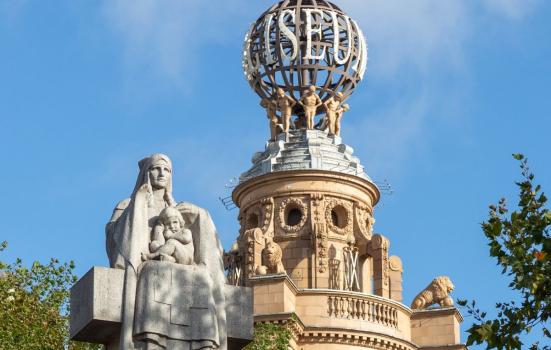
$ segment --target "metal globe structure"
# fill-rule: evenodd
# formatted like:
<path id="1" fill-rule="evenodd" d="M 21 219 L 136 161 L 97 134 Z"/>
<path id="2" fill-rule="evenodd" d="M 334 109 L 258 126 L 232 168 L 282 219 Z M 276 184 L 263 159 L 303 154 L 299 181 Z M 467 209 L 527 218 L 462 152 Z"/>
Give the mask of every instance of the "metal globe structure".
<path id="1" fill-rule="evenodd" d="M 245 75 L 252 89 L 263 99 L 271 99 L 279 87 L 296 101 L 300 100 L 301 94 L 311 86 L 316 86 L 317 93 L 323 102 L 340 92 L 343 94 L 343 102 L 351 95 L 364 76 L 367 64 L 367 45 L 364 35 L 356 22 L 335 5 L 326 0 L 284 0 L 273 6 L 261 15 L 257 21 L 253 23 L 245 38 L 243 54 L 243 67 Z M 302 108 L 297 103 L 292 114 L 301 114 Z M 323 113 L 323 109 L 318 109 L 317 114 Z"/>

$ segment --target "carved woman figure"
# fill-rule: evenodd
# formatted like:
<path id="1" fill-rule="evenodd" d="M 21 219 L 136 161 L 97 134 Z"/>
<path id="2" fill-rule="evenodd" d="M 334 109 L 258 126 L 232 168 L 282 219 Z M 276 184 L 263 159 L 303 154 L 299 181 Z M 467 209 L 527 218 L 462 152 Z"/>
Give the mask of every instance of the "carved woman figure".
<path id="1" fill-rule="evenodd" d="M 125 270 L 122 312 L 122 321 L 120 350 L 198 349 L 226 349 L 225 305 L 224 292 L 224 275 L 222 261 L 222 249 L 213 223 L 208 212 L 191 204 L 185 203 L 177 204 L 172 196 L 172 163 L 166 155 L 155 154 L 139 162 L 140 171 L 131 197 L 120 202 L 116 207 L 110 220 L 106 226 L 107 251 L 111 267 Z M 148 251 L 152 233 L 162 211 L 167 208 L 177 208 L 182 215 L 187 229 L 191 230 L 194 249 L 193 266 L 186 266 L 164 261 L 142 261 L 141 254 Z M 196 315 L 210 323 L 204 330 L 194 328 L 190 321 Z M 201 283 L 201 292 L 198 296 L 193 290 L 194 283 Z"/>

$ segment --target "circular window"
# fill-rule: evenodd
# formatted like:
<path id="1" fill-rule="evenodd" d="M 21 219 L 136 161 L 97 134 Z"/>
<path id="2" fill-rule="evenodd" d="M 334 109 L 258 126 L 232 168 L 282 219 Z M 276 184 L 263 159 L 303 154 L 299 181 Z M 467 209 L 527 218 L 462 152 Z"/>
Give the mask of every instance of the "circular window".
<path id="1" fill-rule="evenodd" d="M 347 202 L 337 200 L 329 200 L 326 206 L 326 211 L 325 216 L 327 225 L 331 231 L 338 234 L 343 235 L 347 234 L 352 228 L 352 210 Z"/>
<path id="2" fill-rule="evenodd" d="M 258 214 L 254 213 L 252 213 L 247 217 L 247 221 L 246 223 L 247 229 L 251 229 L 258 228 L 259 226 L 259 218 Z"/>
<path id="3" fill-rule="evenodd" d="M 303 201 L 297 198 L 288 198 L 282 202 L 279 208 L 279 213 L 278 215 L 281 228 L 290 233 L 294 233 L 299 231 L 305 225 L 307 218 L 307 208 Z"/>
<path id="4" fill-rule="evenodd" d="M 337 227 L 342 229 L 346 227 L 348 223 L 348 213 L 346 209 L 342 206 L 339 205 L 334 207 L 331 211 L 331 217 L 333 225 Z"/>
<path id="5" fill-rule="evenodd" d="M 302 211 L 298 208 L 294 207 L 296 208 L 290 208 L 286 216 L 286 224 L 289 226 L 295 226 L 299 225 L 301 221 L 303 216 Z"/>

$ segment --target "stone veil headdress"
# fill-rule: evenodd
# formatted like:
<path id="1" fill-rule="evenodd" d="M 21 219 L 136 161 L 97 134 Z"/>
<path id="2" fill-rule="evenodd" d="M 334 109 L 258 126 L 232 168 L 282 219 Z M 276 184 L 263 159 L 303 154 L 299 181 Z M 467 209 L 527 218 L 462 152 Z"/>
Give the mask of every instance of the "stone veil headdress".
<path id="1" fill-rule="evenodd" d="M 152 189 L 151 185 L 148 171 L 155 165 L 162 163 L 166 163 L 172 174 L 172 163 L 170 159 L 166 154 L 156 153 L 139 161 L 138 163 L 140 171 L 131 197 L 135 197 L 136 193 L 144 184 L 148 184 L 149 189 L 148 202 L 149 206 L 153 206 L 152 199 Z M 172 195 L 172 175 L 165 190 L 164 200 L 168 203 L 169 206 L 175 206 L 176 203 Z"/>

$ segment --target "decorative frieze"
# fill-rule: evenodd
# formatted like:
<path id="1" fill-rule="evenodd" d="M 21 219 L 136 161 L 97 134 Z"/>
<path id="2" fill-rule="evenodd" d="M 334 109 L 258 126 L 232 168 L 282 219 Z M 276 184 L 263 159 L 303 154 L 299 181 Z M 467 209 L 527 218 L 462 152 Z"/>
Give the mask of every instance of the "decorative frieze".
<path id="1" fill-rule="evenodd" d="M 326 226 L 323 215 L 324 211 L 324 196 L 320 194 L 312 194 L 311 197 L 312 223 L 312 236 L 316 251 L 316 261 L 319 274 L 327 272 L 328 262 L 328 240 Z"/>

